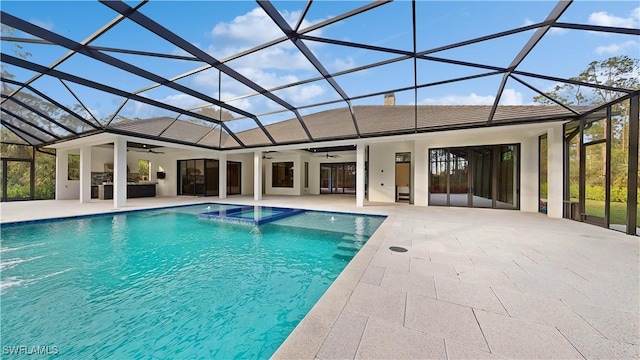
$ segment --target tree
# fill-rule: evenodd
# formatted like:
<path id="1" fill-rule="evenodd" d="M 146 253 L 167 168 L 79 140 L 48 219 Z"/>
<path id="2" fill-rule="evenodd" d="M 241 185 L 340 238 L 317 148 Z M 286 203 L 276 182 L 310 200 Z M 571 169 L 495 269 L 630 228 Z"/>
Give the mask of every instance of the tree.
<path id="1" fill-rule="evenodd" d="M 627 186 L 629 127 L 629 101 L 623 101 L 612 105 L 611 134 L 611 166 L 609 170 L 611 175 L 611 201 L 626 202 Z M 626 56 L 618 56 L 599 61 L 593 61 L 577 76 L 570 79 L 583 82 L 633 90 L 640 90 L 640 61 Z M 545 94 L 569 106 L 596 106 L 611 102 L 625 94 L 606 89 L 599 89 L 566 83 L 557 85 L 550 91 Z M 602 176 L 606 171 L 605 154 L 597 148 L 592 148 L 589 160 L 589 166 L 585 170 L 587 180 L 586 184 L 588 196 L 597 196 L 591 200 L 604 200 L 604 189 L 602 185 Z M 606 119 L 593 119 L 585 128 L 584 135 L 586 140 L 596 140 L 604 138 L 607 132 Z M 545 105 L 556 105 L 542 94 L 532 98 L 535 102 Z M 578 166 L 571 166 L 572 171 Z"/>
<path id="2" fill-rule="evenodd" d="M 572 80 L 595 84 L 627 89 L 640 89 L 640 75 L 639 60 L 624 56 L 612 57 L 605 60 L 597 61 L 593 61 L 577 76 L 569 79 Z M 597 89 L 568 83 L 556 85 L 552 91 L 545 93 L 549 96 L 567 105 L 574 105 L 578 106 L 587 105 L 600 105 L 611 101 L 620 96 L 621 94 L 617 92 L 605 89 Z M 554 105 L 554 103 L 541 94 L 532 98 L 536 102 L 545 105 Z"/>

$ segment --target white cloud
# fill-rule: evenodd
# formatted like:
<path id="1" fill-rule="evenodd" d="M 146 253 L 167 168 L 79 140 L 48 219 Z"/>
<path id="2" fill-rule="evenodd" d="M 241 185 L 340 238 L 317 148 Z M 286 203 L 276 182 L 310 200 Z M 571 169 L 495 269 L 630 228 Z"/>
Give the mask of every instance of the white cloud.
<path id="1" fill-rule="evenodd" d="M 449 95 L 438 98 L 427 98 L 420 102 L 421 105 L 493 105 L 496 96 L 492 95 L 482 96 L 472 92 L 471 94 L 462 96 L 458 95 Z M 513 89 L 504 89 L 500 102 L 500 105 L 523 105 L 523 98 L 522 93 L 518 92 Z"/>
<path id="2" fill-rule="evenodd" d="M 259 69 L 274 69 L 290 71 L 301 70 L 307 71 L 315 69 L 312 65 L 301 52 L 299 52 L 291 43 L 286 43 L 281 45 L 271 47 L 233 61 L 229 63 L 232 67 L 237 68 L 239 67 Z"/>
<path id="3" fill-rule="evenodd" d="M 35 25 L 45 29 L 51 31 L 54 29 L 54 23 L 50 21 L 46 21 L 38 19 L 31 19 L 30 22 Z"/>
<path id="4" fill-rule="evenodd" d="M 319 75 L 317 71 L 292 42 L 287 41 L 228 62 L 226 64 L 244 76 L 262 87 L 268 89 Z M 229 22 L 222 22 L 215 25 L 210 33 L 213 40 L 212 44 L 204 47 L 209 54 L 221 60 L 257 45 L 282 37 L 283 33 L 261 8 L 257 7 L 245 14 L 236 17 Z M 313 83 L 280 90 L 275 94 L 287 102 L 301 104 L 320 99 L 327 91 L 326 83 Z M 280 106 L 262 96 L 254 96 L 231 103 L 235 106 L 256 114 L 281 109 Z M 217 70 L 206 70 L 193 76 L 190 80 L 199 90 L 217 98 L 219 80 Z M 246 86 L 225 75 L 222 79 L 222 100 L 254 92 Z M 355 61 L 350 57 L 344 59 L 336 59 L 331 65 L 341 70 L 354 66 Z M 295 24 L 301 15 L 301 11 L 285 11 L 280 13 L 289 24 Z M 307 42 L 307 46 L 316 54 L 325 45 L 320 43 Z M 307 27 L 324 19 L 305 20 L 301 23 L 301 28 Z M 322 30 L 316 30 L 313 35 L 321 35 Z"/>
<path id="5" fill-rule="evenodd" d="M 640 22 L 640 6 L 631 11 L 628 17 L 619 17 L 608 13 L 603 11 L 593 13 L 590 15 L 588 20 L 590 24 L 602 26 L 618 27 L 631 28 L 636 28 Z"/>
<path id="6" fill-rule="evenodd" d="M 625 42 L 616 44 L 612 44 L 604 46 L 598 46 L 595 51 L 599 54 L 614 54 L 612 55 L 620 54 L 628 49 L 636 48 L 639 46 L 638 42 L 631 40 Z"/>
<path id="7" fill-rule="evenodd" d="M 175 106 L 181 108 L 189 108 L 197 106 L 203 104 L 203 101 L 194 97 L 190 95 L 179 93 L 181 94 L 170 95 L 158 100 L 159 102 Z"/>
<path id="8" fill-rule="evenodd" d="M 213 38 L 223 37 L 238 42 L 256 45 L 275 39 L 284 35 L 282 31 L 277 27 L 267 15 L 262 8 L 257 7 L 248 13 L 236 17 L 229 23 L 219 23 L 212 29 L 211 34 Z"/>
<path id="9" fill-rule="evenodd" d="M 229 23 L 219 23 L 212 29 L 211 34 L 214 39 L 226 39 L 232 42 L 253 45 L 261 44 L 278 38 L 284 36 L 284 34 L 265 12 L 262 8 L 257 7 L 247 13 L 236 17 Z M 301 11 L 285 11 L 280 13 L 289 24 L 295 24 L 301 15 Z M 301 28 L 305 28 L 322 20 L 312 21 L 305 20 L 301 23 Z M 322 32 L 313 32 L 318 36 Z"/>
<path id="10" fill-rule="evenodd" d="M 500 105 L 523 105 L 523 100 L 522 93 L 518 92 L 513 89 L 504 89 L 502 95 L 500 99 Z"/>
<path id="11" fill-rule="evenodd" d="M 254 107 L 254 102 L 256 101 L 252 101 L 252 98 L 240 98 L 242 99 L 238 99 L 231 102 L 227 102 L 228 105 L 244 110 L 251 113 Z M 236 96 L 234 93 L 224 92 L 223 90 L 222 95 L 222 99 L 228 98 L 232 98 Z M 234 117 L 238 117 L 243 115 L 236 114 L 233 114 Z"/>
<path id="12" fill-rule="evenodd" d="M 474 93 L 465 96 L 453 95 L 449 95 L 439 98 L 428 98 L 420 102 L 420 104 L 425 105 L 490 105 L 494 103 L 495 97 L 491 95 L 485 96 L 481 96 Z"/>
<path id="13" fill-rule="evenodd" d="M 562 34 L 566 32 L 568 30 L 560 28 L 556 28 L 552 27 L 549 31 L 550 34 Z M 523 21 L 523 26 L 528 26 L 537 23 L 528 18 L 525 18 L 524 23 Z"/>
<path id="14" fill-rule="evenodd" d="M 174 116 L 178 114 L 169 113 L 167 110 L 156 107 L 152 105 L 137 101 L 135 102 L 130 102 L 131 105 L 126 105 L 120 115 L 133 118 L 135 117 L 140 118 L 149 118 L 163 116 Z M 205 102 L 186 94 L 176 94 L 174 95 L 170 95 L 160 99 L 154 99 L 154 100 L 180 108 L 185 109 L 201 105 Z M 150 98 L 147 93 L 141 93 L 138 95 L 145 97 Z"/>
<path id="15" fill-rule="evenodd" d="M 302 104 L 307 103 L 318 97 L 326 93 L 326 87 L 316 84 L 302 85 L 295 89 L 289 88 L 285 90 L 285 94 L 284 98 L 293 102 L 297 104 Z"/>
<path id="16" fill-rule="evenodd" d="M 341 71 L 353 68 L 356 66 L 355 63 L 354 59 L 350 56 L 349 55 L 346 59 L 342 59 L 338 58 L 333 61 L 333 68 L 337 71 Z"/>
<path id="17" fill-rule="evenodd" d="M 226 64 L 263 88 L 268 89 L 318 76 L 318 72 L 290 40 L 281 43 L 228 62 Z M 282 37 L 284 33 L 276 26 L 262 8 L 258 7 L 228 22 L 217 23 L 209 33 L 212 39 L 212 44 L 195 44 L 216 58 L 221 60 L 260 44 Z M 323 100 L 323 96 L 328 92 L 328 85 L 323 81 L 280 90 L 275 95 L 290 103 L 306 104 Z M 218 99 L 219 81 L 219 72 L 215 69 L 209 69 L 196 74 L 186 79 L 197 90 L 214 98 Z M 283 109 L 279 105 L 260 95 L 232 101 L 231 105 L 255 114 Z M 255 91 L 228 76 L 223 76 L 221 98 L 224 100 L 251 93 Z M 187 107 L 199 105 L 203 102 L 192 103 L 193 98 L 173 96 L 162 100 L 180 107 Z M 336 58 L 329 66 L 341 70 L 355 66 L 354 58 Z M 302 11 L 285 11 L 280 13 L 289 24 L 296 24 Z M 320 49 L 326 45 L 321 43 L 307 42 L 307 46 L 317 55 L 321 54 Z M 310 26 L 325 19 L 304 19 L 301 28 Z M 147 107 L 135 108 L 136 116 L 142 117 Z M 177 55 L 189 55 L 177 48 L 172 52 Z M 314 35 L 321 35 L 322 28 L 313 32 Z"/>

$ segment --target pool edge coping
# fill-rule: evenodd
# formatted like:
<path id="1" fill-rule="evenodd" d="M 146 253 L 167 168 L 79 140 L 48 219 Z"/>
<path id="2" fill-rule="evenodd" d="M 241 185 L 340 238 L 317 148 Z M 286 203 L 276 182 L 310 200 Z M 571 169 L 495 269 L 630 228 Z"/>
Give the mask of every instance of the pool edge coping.
<path id="1" fill-rule="evenodd" d="M 338 318 L 344 309 L 346 304 L 382 243 L 394 220 L 397 215 L 377 215 L 386 217 L 370 238 L 347 265 L 326 291 L 273 354 L 269 359 L 316 359 L 317 355 Z"/>

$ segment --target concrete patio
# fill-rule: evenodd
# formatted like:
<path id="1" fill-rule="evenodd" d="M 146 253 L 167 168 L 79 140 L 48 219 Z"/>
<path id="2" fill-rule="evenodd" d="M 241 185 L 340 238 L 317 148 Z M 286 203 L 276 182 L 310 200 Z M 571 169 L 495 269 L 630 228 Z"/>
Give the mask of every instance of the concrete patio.
<path id="1" fill-rule="evenodd" d="M 361 358 L 400 359 L 552 359 L 636 359 L 640 357 L 640 238 L 569 220 L 550 219 L 541 214 L 502 210 L 432 207 L 417 207 L 405 204 L 369 204 L 363 208 L 357 208 L 353 197 L 335 196 L 267 197 L 257 203 L 250 197 L 239 196 L 226 199 L 181 197 L 128 200 L 126 210 L 191 203 L 218 202 L 288 206 L 312 209 L 389 215 L 387 219 L 273 356 L 279 359 L 338 359 Z M 0 222 L 9 222 L 114 211 L 112 201 L 96 201 L 82 205 L 75 201 L 45 201 L 1 203 Z M 403 253 L 390 251 L 392 245 L 408 249 Z"/>

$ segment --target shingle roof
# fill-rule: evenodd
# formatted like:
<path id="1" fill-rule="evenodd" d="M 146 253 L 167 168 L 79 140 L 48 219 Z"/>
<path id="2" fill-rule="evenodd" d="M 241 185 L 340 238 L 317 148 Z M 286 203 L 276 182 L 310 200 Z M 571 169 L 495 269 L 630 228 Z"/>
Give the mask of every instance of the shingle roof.
<path id="1" fill-rule="evenodd" d="M 463 127 L 491 125 L 487 123 L 492 106 L 445 105 L 411 106 L 381 106 L 366 105 L 352 107 L 360 135 L 365 136 L 386 136 L 416 131 L 420 132 L 453 129 Z M 223 149 L 240 147 L 239 143 L 217 126 L 207 126 L 187 121 L 175 121 L 169 118 L 152 118 L 133 122 L 114 124 L 107 129 L 142 134 L 159 138 Z M 304 122 L 314 140 L 325 140 L 355 138 L 357 134 L 353 119 L 348 108 L 338 108 L 302 116 Z M 574 118 L 575 114 L 561 106 L 529 106 L 499 106 L 494 117 L 493 125 L 558 120 Z M 264 126 L 278 144 L 310 142 L 298 119 L 296 118 Z M 272 145 L 259 127 L 235 133 L 246 146 Z M 575 110 L 585 111 L 586 106 Z"/>

